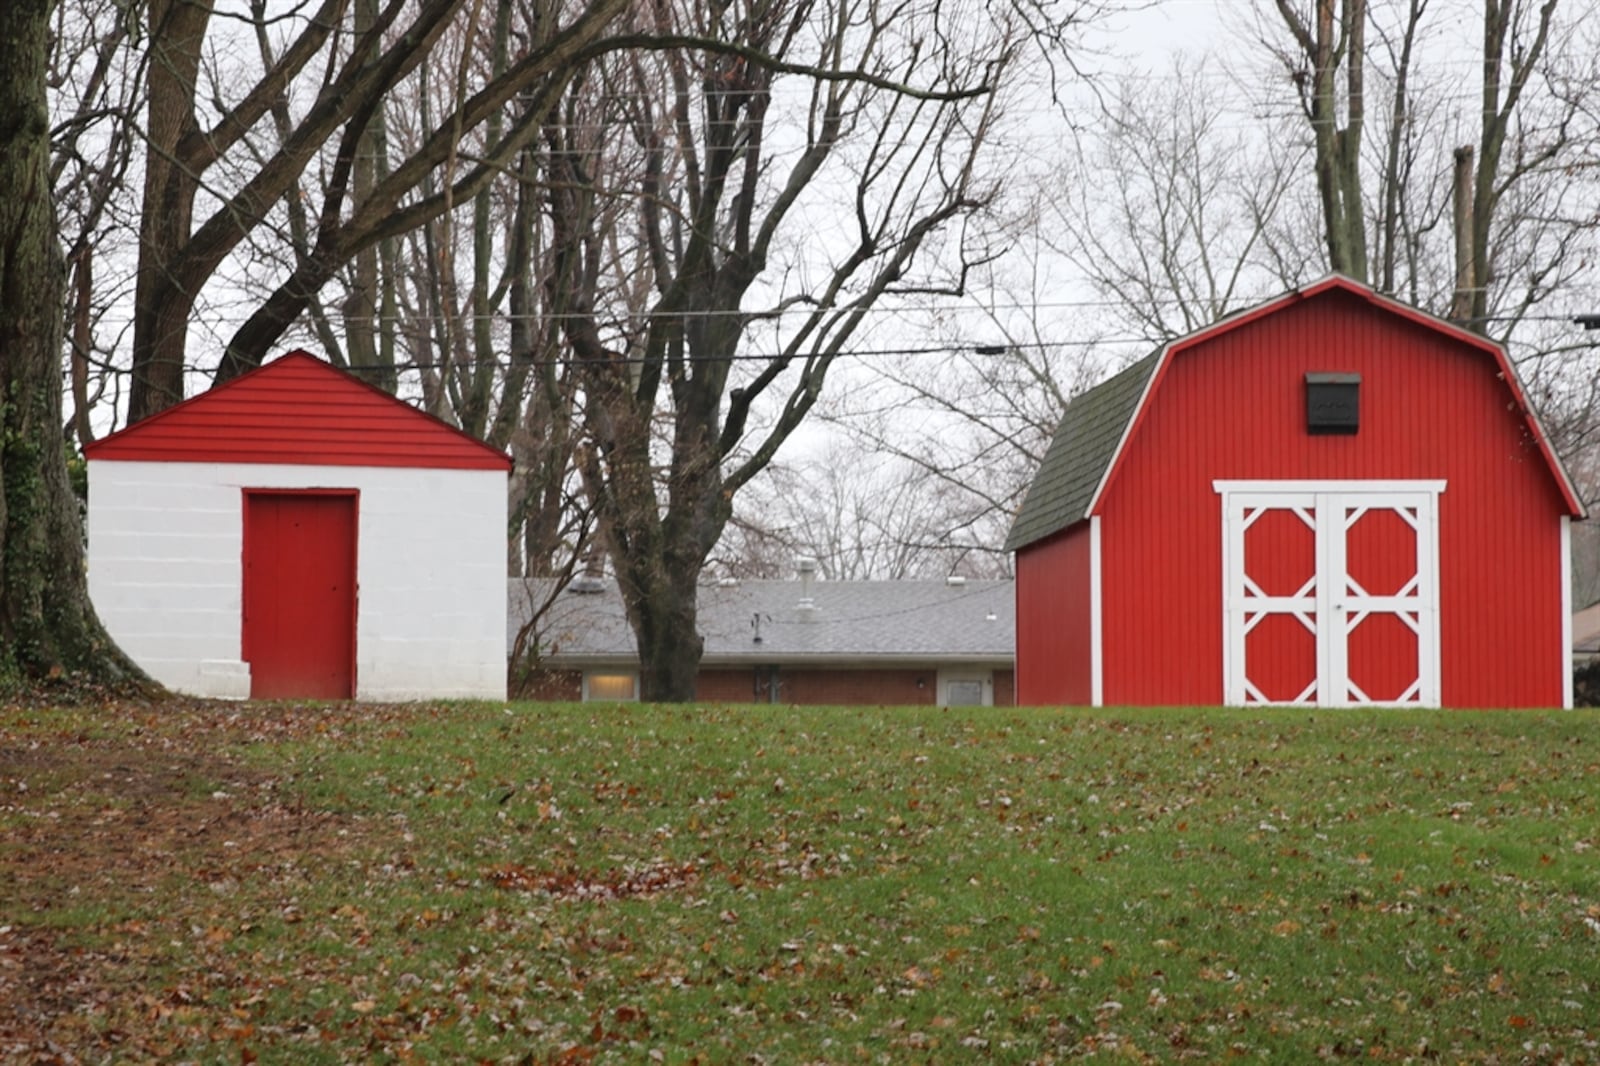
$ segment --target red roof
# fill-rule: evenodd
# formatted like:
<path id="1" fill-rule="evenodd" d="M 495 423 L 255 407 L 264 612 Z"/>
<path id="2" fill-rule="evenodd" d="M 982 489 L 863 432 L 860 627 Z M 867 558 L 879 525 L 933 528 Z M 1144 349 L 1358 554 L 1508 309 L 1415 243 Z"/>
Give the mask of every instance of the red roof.
<path id="1" fill-rule="evenodd" d="M 86 457 L 96 460 L 202 462 L 509 470 L 512 461 L 502 452 L 303 351 L 296 351 L 85 447 Z"/>
<path id="2" fill-rule="evenodd" d="M 1130 422 L 1083 517 L 1097 512 L 1106 488 L 1120 466 L 1127 442 L 1148 409 L 1149 399 L 1161 383 L 1175 353 L 1216 338 L 1298 302 L 1309 300 L 1329 291 L 1341 291 L 1363 299 L 1374 306 L 1484 352 L 1497 363 L 1499 375 L 1512 394 L 1512 402 L 1522 418 L 1562 496 L 1571 517 L 1587 518 L 1587 511 L 1552 446 L 1548 435 L 1527 397 L 1518 374 L 1501 344 L 1379 293 L 1368 286 L 1336 273 L 1322 280 L 1226 318 L 1167 344 L 1157 355 L 1157 363 Z"/>

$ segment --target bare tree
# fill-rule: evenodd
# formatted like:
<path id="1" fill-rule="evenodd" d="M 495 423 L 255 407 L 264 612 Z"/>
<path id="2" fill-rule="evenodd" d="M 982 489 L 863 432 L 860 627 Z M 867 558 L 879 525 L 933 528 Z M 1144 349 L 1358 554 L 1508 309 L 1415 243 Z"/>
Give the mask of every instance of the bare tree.
<path id="1" fill-rule="evenodd" d="M 978 8 L 943 4 L 884 6 L 870 0 L 828 6 L 808 0 L 766 0 L 699 7 L 659 5 L 641 13 L 644 31 L 683 46 L 629 55 L 590 70 L 549 132 L 552 202 L 566 334 L 579 361 L 587 440 L 579 465 L 638 640 L 644 698 L 692 699 L 702 644 L 696 632 L 696 585 L 703 567 L 730 519 L 734 495 L 766 465 L 811 409 L 835 360 L 859 332 L 869 308 L 902 292 L 954 291 L 968 262 L 956 226 L 983 209 L 994 193 L 980 160 L 994 120 L 994 86 L 1014 53 L 1009 33 Z M 589 143 L 608 130 L 631 145 Z"/>
<path id="2" fill-rule="evenodd" d="M 1381 292 L 1396 293 L 1400 278 L 1409 275 L 1413 280 L 1413 301 L 1419 267 L 1416 249 L 1418 235 L 1430 231 L 1440 220 L 1442 208 L 1430 208 L 1429 189 L 1417 187 L 1428 182 L 1429 175 L 1418 166 L 1426 150 L 1421 135 L 1439 115 L 1436 106 L 1419 115 L 1414 64 L 1419 44 L 1418 37 L 1429 0 L 1406 0 L 1396 27 L 1376 16 L 1373 20 L 1377 46 L 1383 49 L 1388 62 L 1362 80 L 1375 83 L 1386 81 L 1389 107 L 1376 116 L 1382 147 L 1375 211 L 1377 248 L 1373 256 L 1373 283 Z M 1443 203 L 1438 197 L 1431 197 L 1431 204 Z"/>
<path id="3" fill-rule="evenodd" d="M 1365 80 L 1366 60 L 1367 0 L 1273 0 L 1292 44 L 1276 48 L 1278 57 L 1290 75 L 1312 137 L 1314 170 L 1322 212 L 1329 266 L 1333 270 L 1361 281 L 1367 281 L 1366 207 L 1363 198 L 1361 162 L 1366 104 Z"/>
<path id="4" fill-rule="evenodd" d="M 1009 573 L 1009 559 L 999 548 L 1069 399 L 1095 382 L 1118 345 L 1094 342 L 1063 343 L 1046 312 L 1016 314 L 1028 299 L 1011 290 L 974 285 L 968 294 L 988 306 L 982 330 L 994 343 L 951 340 L 946 347 L 931 346 L 875 362 L 828 403 L 823 418 L 851 443 L 813 475 L 825 486 L 832 470 L 877 470 L 882 480 L 875 499 L 913 519 L 913 526 L 889 531 L 860 520 L 835 529 L 833 540 L 848 530 L 863 539 L 863 547 L 885 541 L 909 550 L 902 558 L 921 572 L 935 559 L 976 577 Z M 846 508 L 859 492 L 847 480 L 832 492 Z M 807 522 L 791 517 L 791 525 L 829 528 L 827 520 Z M 971 316 L 963 316 L 958 332 L 971 328 Z M 871 514 L 870 498 L 861 501 L 866 516 Z M 829 554 L 818 546 L 805 554 Z"/>
<path id="5" fill-rule="evenodd" d="M 476 195 L 536 133 L 540 109 L 536 103 L 469 162 L 461 159 L 458 147 L 466 133 L 479 130 L 521 94 L 534 102 L 550 99 L 625 8 L 628 0 L 596 0 L 550 11 L 534 23 L 520 53 L 497 77 L 457 79 L 455 96 L 405 156 L 358 201 L 353 200 L 357 158 L 387 97 L 416 73 L 467 7 L 463 0 L 386 0 L 360 36 L 339 31 L 348 12 L 348 0 L 326 0 L 303 20 L 288 44 L 234 99 L 196 100 L 201 60 L 212 23 L 212 5 L 181 0 L 151 0 L 147 22 L 153 51 L 150 67 L 148 137 L 129 418 L 138 419 L 181 399 L 189 317 L 199 293 L 232 251 L 258 231 L 279 201 L 295 189 L 308 165 L 331 149 L 331 161 L 319 187 L 314 239 L 287 277 L 232 336 L 218 376 L 224 380 L 255 364 L 336 271 L 363 250 L 407 232 Z M 241 145 L 291 89 L 309 79 L 316 99 L 255 161 Z M 203 218 L 194 217 L 202 186 L 215 206 Z M 469 16 L 461 55 L 476 38 Z M 259 3 L 251 14 L 257 26 L 270 16 Z M 473 73 L 464 59 L 456 70 Z"/>
<path id="6" fill-rule="evenodd" d="M 1180 62 L 1168 73 L 1111 79 L 1101 84 L 1104 112 L 1057 153 L 1027 196 L 1015 202 L 1006 256 L 969 277 L 964 312 L 937 311 L 931 344 L 871 363 L 872 384 L 843 393 L 829 405 L 828 419 L 857 443 L 866 463 L 873 454 L 894 455 L 940 492 L 927 494 L 945 507 L 943 542 L 969 544 L 973 560 L 986 555 L 1002 568 L 1007 561 L 998 549 L 1069 399 L 1124 363 L 1321 270 L 1289 208 L 1305 183 L 1297 166 L 1302 154 L 1281 149 L 1256 130 L 1239 126 L 1214 82 Z"/>
<path id="7" fill-rule="evenodd" d="M 1534 12 L 1532 0 L 1487 0 L 1484 8 L 1480 124 L 1470 223 L 1471 302 L 1469 324 L 1486 333 L 1490 288 L 1494 272 L 1491 244 L 1502 197 L 1567 149 L 1569 113 L 1558 118 L 1558 129 L 1532 146 L 1519 137 L 1519 153 L 1507 160 L 1506 151 L 1523 97 L 1547 48 L 1558 0 L 1545 0 Z"/>
<path id="8" fill-rule="evenodd" d="M 1115 331 L 1139 340 L 1141 350 L 1189 333 L 1271 293 L 1303 282 L 1323 271 L 1289 208 L 1304 191 L 1299 167 L 1307 155 L 1276 125 L 1244 127 L 1218 83 L 1182 60 L 1158 77 L 1131 76 L 1113 85 L 1107 109 L 1083 153 L 1062 152 L 1056 178 L 1036 209 L 1040 241 L 1071 265 L 1102 302 Z"/>
<path id="9" fill-rule="evenodd" d="M 775 464 L 742 495 L 727 531 L 710 561 L 713 571 L 737 578 L 776 578 L 788 575 L 797 556 L 814 557 L 824 579 L 848 581 L 930 579 L 955 575 L 974 578 L 1005 577 L 1009 572 L 1006 557 L 995 553 L 988 508 L 975 505 L 970 493 L 922 466 L 894 454 L 875 454 L 839 441 L 818 457 L 791 466 Z"/>
<path id="10" fill-rule="evenodd" d="M 1563 22 L 1559 0 L 1492 0 L 1482 9 L 1475 104 L 1457 140 L 1444 101 L 1459 93 L 1459 77 L 1420 77 L 1448 51 L 1437 32 L 1430 42 L 1425 28 L 1451 16 L 1426 0 L 1391 0 L 1373 5 L 1364 0 L 1274 0 L 1278 35 L 1263 23 L 1261 36 L 1300 106 L 1311 141 L 1330 268 L 1365 281 L 1370 268 L 1378 286 L 1516 347 L 1518 323 L 1580 268 L 1580 249 L 1595 221 L 1571 210 L 1573 166 L 1587 156 L 1589 139 L 1576 133 L 1586 106 L 1600 88 L 1590 39 L 1579 30 L 1592 13 L 1576 10 Z M 1378 144 L 1363 144 L 1368 113 L 1383 114 Z M 1363 203 L 1363 171 L 1376 171 L 1378 196 Z M 1369 254 L 1368 227 L 1379 236 Z"/>
<path id="11" fill-rule="evenodd" d="M 90 442 L 97 435 L 91 412 L 104 398 L 118 399 L 122 380 L 109 370 L 117 343 L 124 334 L 115 309 L 132 295 L 121 283 L 120 262 L 133 256 L 132 207 L 125 191 L 141 146 L 133 119 L 143 100 L 143 57 L 130 40 L 130 23 L 114 0 L 71 0 L 57 5 L 51 20 L 49 76 L 53 124 L 50 172 L 62 242 L 68 258 L 68 329 L 71 411 L 68 422 L 79 447 Z"/>

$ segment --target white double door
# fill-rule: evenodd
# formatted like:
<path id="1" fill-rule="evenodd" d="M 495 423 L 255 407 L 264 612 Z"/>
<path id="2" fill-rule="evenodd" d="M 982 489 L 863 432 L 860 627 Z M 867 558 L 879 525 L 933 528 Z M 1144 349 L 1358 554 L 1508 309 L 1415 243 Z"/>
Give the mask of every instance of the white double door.
<path id="1" fill-rule="evenodd" d="M 1218 482 L 1223 517 L 1224 637 L 1224 694 L 1229 705 L 1373 705 L 1439 706 L 1439 652 L 1438 501 L 1444 482 Z"/>

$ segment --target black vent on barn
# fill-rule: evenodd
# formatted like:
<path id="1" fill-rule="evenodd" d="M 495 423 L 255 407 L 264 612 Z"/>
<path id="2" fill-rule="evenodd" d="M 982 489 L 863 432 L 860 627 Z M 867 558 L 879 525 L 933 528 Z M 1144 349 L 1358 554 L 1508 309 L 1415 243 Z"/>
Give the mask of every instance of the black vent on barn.
<path id="1" fill-rule="evenodd" d="M 1359 428 L 1360 375 L 1356 373 L 1307 373 L 1305 377 L 1307 430 L 1311 435 L 1355 435 Z"/>

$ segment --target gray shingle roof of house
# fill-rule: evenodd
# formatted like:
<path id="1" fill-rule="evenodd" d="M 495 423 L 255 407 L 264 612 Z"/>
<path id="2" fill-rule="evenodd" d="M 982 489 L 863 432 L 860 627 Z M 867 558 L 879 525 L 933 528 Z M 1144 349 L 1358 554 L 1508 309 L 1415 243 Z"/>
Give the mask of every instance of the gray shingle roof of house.
<path id="1" fill-rule="evenodd" d="M 941 581 L 815 581 L 810 587 L 814 610 L 800 609 L 801 581 L 743 581 L 736 586 L 703 585 L 698 594 L 698 626 L 705 642 L 703 661 L 707 664 L 988 662 L 1009 665 L 1015 653 L 1014 591 L 1012 581 L 972 581 L 954 585 Z M 636 659 L 636 647 L 616 584 L 607 579 L 596 592 L 564 591 L 555 598 L 543 625 L 544 662 L 553 666 Z M 545 582 L 512 579 L 509 584 L 508 649 L 530 612 L 530 602 L 541 602 L 551 586 Z"/>
<path id="2" fill-rule="evenodd" d="M 1159 349 L 1074 399 L 1067 405 L 1059 426 L 1013 524 L 1004 547 L 1007 552 L 1022 548 L 1084 519 L 1095 492 L 1115 456 L 1119 442 L 1135 412 L 1151 375 L 1159 364 Z"/>

